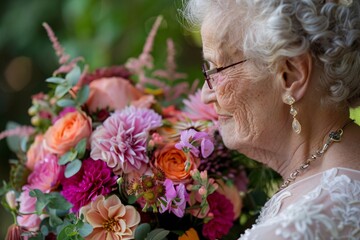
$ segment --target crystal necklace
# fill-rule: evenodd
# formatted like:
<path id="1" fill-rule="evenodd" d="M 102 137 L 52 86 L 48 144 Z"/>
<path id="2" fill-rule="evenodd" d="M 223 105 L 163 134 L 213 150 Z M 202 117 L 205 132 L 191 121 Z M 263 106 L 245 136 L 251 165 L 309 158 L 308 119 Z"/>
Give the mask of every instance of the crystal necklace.
<path id="1" fill-rule="evenodd" d="M 352 121 L 347 122 L 343 127 L 335 131 L 330 132 L 330 133 L 325 143 L 322 148 L 319 149 L 307 159 L 306 160 L 299 168 L 292 172 L 288 178 L 287 178 L 279 188 L 278 192 L 287 187 L 292 182 L 311 165 L 311 163 L 315 161 L 318 158 L 322 157 L 329 147 L 333 142 L 340 142 L 343 134 L 343 129 L 348 125 L 354 121 L 355 120 L 350 120 Z"/>

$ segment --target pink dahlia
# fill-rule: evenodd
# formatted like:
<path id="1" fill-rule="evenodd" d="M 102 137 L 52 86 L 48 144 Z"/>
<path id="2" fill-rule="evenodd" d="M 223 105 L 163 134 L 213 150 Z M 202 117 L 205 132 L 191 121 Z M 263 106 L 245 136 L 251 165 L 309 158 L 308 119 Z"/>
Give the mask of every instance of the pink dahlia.
<path id="1" fill-rule="evenodd" d="M 218 117 L 218 116 L 213 105 L 211 104 L 206 104 L 201 101 L 201 90 L 199 89 L 194 95 L 190 95 L 188 100 L 187 98 L 183 101 L 185 106 L 184 110 L 184 114 L 189 118 L 194 121 L 203 120 L 217 121 Z"/>
<path id="2" fill-rule="evenodd" d="M 210 213 L 214 216 L 211 220 L 203 226 L 202 232 L 204 236 L 211 240 L 220 239 L 227 234 L 233 225 L 234 214 L 233 210 L 233 206 L 231 202 L 223 195 L 217 192 L 213 192 L 215 193 L 209 195 L 207 199 L 210 207 Z"/>
<path id="3" fill-rule="evenodd" d="M 149 109 L 139 109 L 132 107 L 128 107 L 121 111 L 114 114 L 104 121 L 103 125 L 99 126 L 93 133 L 91 137 L 91 158 L 97 160 L 99 159 L 105 161 L 110 168 L 117 174 L 123 173 L 128 173 L 142 169 L 144 164 L 147 164 L 149 161 L 146 150 L 147 139 L 148 139 L 150 130 L 161 126 L 161 116 Z"/>
<path id="4" fill-rule="evenodd" d="M 106 195 L 110 193 L 115 185 L 117 179 L 105 162 L 101 161 L 96 161 L 92 159 L 87 159 L 83 161 L 82 166 L 79 172 L 73 176 L 69 178 L 63 178 L 62 183 L 63 187 L 62 194 L 69 202 L 73 204 L 72 211 L 77 212 L 83 206 L 94 200 L 98 195 Z"/>

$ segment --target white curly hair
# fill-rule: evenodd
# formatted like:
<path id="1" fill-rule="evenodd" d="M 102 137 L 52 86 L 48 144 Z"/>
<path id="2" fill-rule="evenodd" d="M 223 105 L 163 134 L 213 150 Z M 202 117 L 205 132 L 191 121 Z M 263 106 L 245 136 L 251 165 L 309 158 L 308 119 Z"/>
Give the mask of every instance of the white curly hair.
<path id="1" fill-rule="evenodd" d="M 280 64 L 285 58 L 298 56 L 310 51 L 317 66 L 321 67 L 323 72 L 320 79 L 321 88 L 327 94 L 322 102 L 341 104 L 345 103 L 352 108 L 360 105 L 360 0 L 189 0 L 184 2 L 182 13 L 192 26 L 199 27 L 206 18 L 210 17 L 217 30 L 219 40 L 226 38 L 227 44 L 231 44 L 238 49 L 242 50 L 246 58 L 257 59 L 259 69 L 265 69 L 275 72 Z"/>

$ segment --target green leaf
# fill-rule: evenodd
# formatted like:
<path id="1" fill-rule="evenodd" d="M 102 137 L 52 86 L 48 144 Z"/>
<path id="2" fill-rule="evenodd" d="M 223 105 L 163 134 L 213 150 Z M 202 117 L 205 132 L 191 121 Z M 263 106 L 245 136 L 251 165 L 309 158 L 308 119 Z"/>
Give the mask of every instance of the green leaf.
<path id="1" fill-rule="evenodd" d="M 145 223 L 141 224 L 136 228 L 134 236 L 135 238 L 135 240 L 141 240 L 145 239 L 148 234 L 151 230 L 151 227 L 149 223 Z"/>
<path id="2" fill-rule="evenodd" d="M 76 157 L 78 153 L 77 151 L 68 151 L 70 152 L 66 152 L 64 155 L 63 154 L 60 158 L 58 162 L 59 165 L 64 165 L 69 162 L 73 161 Z"/>
<path id="3" fill-rule="evenodd" d="M 135 195 L 129 195 L 128 198 L 128 203 L 130 204 L 134 204 L 136 202 L 137 198 Z"/>
<path id="4" fill-rule="evenodd" d="M 51 216 L 50 214 L 50 221 L 49 219 L 50 226 L 54 227 L 62 224 L 64 222 L 57 216 L 52 214 Z"/>
<path id="5" fill-rule="evenodd" d="M 67 165 L 65 171 L 65 177 L 68 178 L 69 178 L 74 175 L 80 170 L 82 163 L 80 160 L 76 159 L 74 160 Z"/>
<path id="6" fill-rule="evenodd" d="M 65 79 L 69 82 L 71 86 L 75 86 L 79 80 L 81 75 L 81 71 L 79 67 L 77 66 L 76 66 L 66 75 Z"/>
<path id="7" fill-rule="evenodd" d="M 87 100 L 89 96 L 90 90 L 90 89 L 88 85 L 84 85 L 77 93 L 76 101 L 78 105 L 80 105 L 84 104 Z"/>
<path id="8" fill-rule="evenodd" d="M 60 233 L 58 235 L 57 239 L 60 240 L 61 240 L 74 239 L 69 237 L 73 237 L 77 235 L 78 235 L 78 233 L 77 228 L 73 225 L 69 225 L 65 227 L 60 231 Z"/>
<path id="9" fill-rule="evenodd" d="M 83 237 L 85 237 L 89 235 L 93 230 L 93 228 L 90 224 L 81 222 L 79 223 L 83 223 L 81 225 L 79 224 L 78 228 L 80 236 Z"/>
<path id="10" fill-rule="evenodd" d="M 155 229 L 149 233 L 145 239 L 148 240 L 162 240 L 166 238 L 166 237 L 170 232 L 170 231 L 160 228 L 156 228 L 158 229 Z"/>
<path id="11" fill-rule="evenodd" d="M 46 82 L 58 84 L 63 84 L 66 80 L 62 78 L 56 77 L 50 77 L 52 78 L 48 78 L 47 77 Z"/>
<path id="12" fill-rule="evenodd" d="M 77 152 L 77 158 L 81 158 L 79 159 L 83 158 L 84 155 L 86 150 L 87 138 L 84 138 L 80 140 L 77 144 L 75 148 L 75 149 Z"/>
<path id="13" fill-rule="evenodd" d="M 51 197 L 48 206 L 50 208 L 58 210 L 63 210 L 67 211 L 71 209 L 69 208 L 72 208 L 72 204 L 67 201 L 59 192 L 53 192 L 51 193 L 50 194 Z"/>
<path id="14" fill-rule="evenodd" d="M 18 136 L 10 136 L 6 138 L 6 139 L 8 146 L 9 147 L 11 151 L 15 152 L 15 153 L 20 151 L 21 147 L 21 138 Z M 13 122 L 12 123 L 11 121 L 6 124 L 6 130 L 11 130 L 21 126 L 20 124 Z"/>
<path id="15" fill-rule="evenodd" d="M 47 205 L 49 203 L 49 199 L 44 193 L 37 189 L 36 189 L 29 191 L 29 195 L 32 197 L 36 197 L 37 199 L 35 207 L 36 209 L 36 213 L 39 215 L 41 215 L 43 211 L 43 210 Z"/>
<path id="16" fill-rule="evenodd" d="M 64 107 L 75 106 L 75 101 L 71 99 L 61 99 L 57 101 L 57 105 L 60 107 Z"/>
<path id="17" fill-rule="evenodd" d="M 66 84 L 62 84 L 64 85 L 58 85 L 55 90 L 55 95 L 57 98 L 61 98 L 66 94 L 69 92 L 72 87 L 73 86 Z"/>
<path id="18" fill-rule="evenodd" d="M 48 235 L 49 231 L 47 226 L 46 225 L 42 225 L 40 230 L 43 235 L 46 236 Z"/>

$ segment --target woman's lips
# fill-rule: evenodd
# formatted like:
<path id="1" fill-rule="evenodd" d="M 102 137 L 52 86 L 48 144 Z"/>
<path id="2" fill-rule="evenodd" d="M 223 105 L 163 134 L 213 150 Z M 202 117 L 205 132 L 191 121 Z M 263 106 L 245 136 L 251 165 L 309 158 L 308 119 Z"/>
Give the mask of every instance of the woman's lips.
<path id="1" fill-rule="evenodd" d="M 223 114 L 218 114 L 218 119 L 223 121 L 228 120 L 233 117 L 231 115 Z"/>

